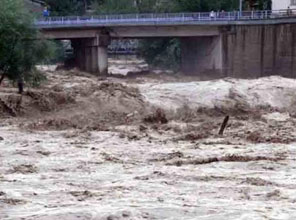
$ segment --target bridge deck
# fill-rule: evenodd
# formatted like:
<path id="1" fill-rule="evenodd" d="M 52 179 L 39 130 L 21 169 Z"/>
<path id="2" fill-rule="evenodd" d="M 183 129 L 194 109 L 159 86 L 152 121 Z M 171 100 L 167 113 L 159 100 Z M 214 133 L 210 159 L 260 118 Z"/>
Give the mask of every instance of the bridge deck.
<path id="1" fill-rule="evenodd" d="M 240 14 L 239 12 L 229 12 L 211 13 L 190 13 L 158 14 L 138 14 L 116 15 L 83 16 L 59 17 L 50 17 L 37 20 L 35 23 L 38 28 L 45 29 L 74 28 L 97 27 L 127 26 L 163 26 L 167 25 L 171 26 L 178 25 L 212 25 L 216 26 L 227 25 L 242 25 L 265 24 L 294 23 L 296 23 L 296 10 L 294 11 L 280 10 L 282 11 L 245 11 Z"/>

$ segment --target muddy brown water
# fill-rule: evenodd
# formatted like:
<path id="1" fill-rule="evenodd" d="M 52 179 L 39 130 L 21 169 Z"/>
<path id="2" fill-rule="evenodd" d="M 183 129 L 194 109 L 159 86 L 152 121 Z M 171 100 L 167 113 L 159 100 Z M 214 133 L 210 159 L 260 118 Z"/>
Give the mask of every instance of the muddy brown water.
<path id="1" fill-rule="evenodd" d="M 255 219 L 296 219 L 296 168 L 295 161 L 296 147 L 294 138 L 296 134 L 296 121 L 291 110 L 282 108 L 283 101 L 276 99 L 281 93 L 273 89 L 275 84 L 279 87 L 283 84 L 287 85 L 282 94 L 291 96 L 284 101 L 291 100 L 295 81 L 278 78 L 273 78 L 256 81 L 239 81 L 231 80 L 202 82 L 162 82 L 156 83 L 154 79 L 142 78 L 140 84 L 123 79 L 108 79 L 100 80 L 88 75 L 63 72 L 63 74 L 48 73 L 49 82 L 37 91 L 48 91 L 57 92 L 60 96 L 51 96 L 50 102 L 46 102 L 49 97 L 37 96 L 24 97 L 25 102 L 18 113 L 17 117 L 7 114 L 2 115 L 0 130 L 0 220 L 12 220 L 93 219 L 97 220 L 124 219 L 202 219 L 208 220 Z M 223 136 L 217 135 L 225 113 L 232 108 L 225 108 L 225 102 L 232 107 L 239 102 L 248 111 L 232 113 Z M 258 97 L 253 103 L 260 103 L 260 98 L 254 89 L 250 94 L 247 85 L 255 85 L 267 94 L 271 94 L 266 102 L 278 105 L 262 108 L 251 104 L 252 97 Z M 159 114 L 160 106 L 162 110 L 161 117 L 168 120 L 163 123 L 158 120 L 147 121 L 143 119 Z M 229 91 L 222 90 L 234 84 L 242 89 L 229 95 Z M 44 104 L 53 104 L 54 108 L 42 109 L 36 100 Z M 14 90 L 9 88 L 1 98 L 7 98 L 7 94 L 14 94 Z M 14 108 L 13 101 L 5 100 L 9 108 Z M 206 85 L 217 90 L 206 93 Z M 219 111 L 211 105 L 215 103 L 221 106 Z M 208 106 L 198 107 L 203 99 Z M 179 111 L 172 111 L 171 106 L 179 106 Z M 208 94 L 206 99 L 197 95 L 198 90 L 202 95 Z M 274 92 L 268 93 L 268 88 Z"/>

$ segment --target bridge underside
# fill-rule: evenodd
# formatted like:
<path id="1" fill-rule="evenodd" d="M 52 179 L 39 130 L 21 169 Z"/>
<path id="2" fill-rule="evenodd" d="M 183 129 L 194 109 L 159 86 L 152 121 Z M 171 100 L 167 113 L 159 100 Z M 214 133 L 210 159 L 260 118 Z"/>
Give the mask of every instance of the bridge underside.
<path id="1" fill-rule="evenodd" d="M 66 39 L 89 38 L 94 38 L 102 33 L 107 33 L 113 38 L 138 38 L 175 37 L 182 37 L 205 36 L 218 36 L 220 32 L 220 28 L 217 26 L 198 26 L 187 25 L 183 26 L 138 26 L 122 27 L 122 26 L 106 28 L 83 28 L 61 29 L 57 28 L 53 29 L 43 29 L 42 32 L 46 38 L 53 39 Z"/>
<path id="2" fill-rule="evenodd" d="M 197 43 L 200 45 L 202 50 L 206 48 L 210 51 L 212 46 L 212 41 L 216 42 L 219 38 L 220 28 L 217 26 L 143 26 L 139 27 L 135 26 L 127 27 L 97 28 L 87 29 L 57 29 L 44 29 L 42 31 L 46 38 L 51 39 L 59 39 L 61 40 L 66 39 L 71 40 L 74 50 L 76 63 L 79 68 L 85 71 L 95 73 L 99 75 L 105 75 L 108 71 L 108 60 L 107 48 L 111 38 L 148 38 L 171 37 L 175 37 L 182 38 L 184 42 L 189 41 L 195 45 L 194 41 L 190 41 L 188 37 L 191 39 L 195 38 L 200 39 L 198 38 L 204 39 Z M 210 67 L 219 68 L 221 67 L 220 60 L 208 58 L 212 55 L 216 56 L 214 53 L 219 50 L 218 47 L 205 58 L 203 57 L 204 53 L 192 56 L 205 60 L 201 62 L 211 63 Z M 188 52 L 183 54 L 187 61 L 187 54 L 191 54 L 190 51 L 191 46 L 187 47 L 185 45 L 184 50 Z M 205 65 L 198 65 L 198 69 L 209 68 Z M 203 44 L 209 44 L 206 46 Z"/>

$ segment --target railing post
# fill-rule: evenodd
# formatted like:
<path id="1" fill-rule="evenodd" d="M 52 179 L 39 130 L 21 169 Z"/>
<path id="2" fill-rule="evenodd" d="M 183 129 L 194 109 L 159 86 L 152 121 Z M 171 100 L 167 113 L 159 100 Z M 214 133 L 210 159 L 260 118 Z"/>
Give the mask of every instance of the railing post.
<path id="1" fill-rule="evenodd" d="M 185 21 L 185 15 L 186 14 L 182 13 L 182 19 L 184 23 Z"/>
<path id="2" fill-rule="evenodd" d="M 198 16 L 198 21 L 201 21 L 201 13 L 199 11 Z"/>
<path id="3" fill-rule="evenodd" d="M 251 19 L 254 19 L 254 11 L 252 9 L 251 14 Z"/>

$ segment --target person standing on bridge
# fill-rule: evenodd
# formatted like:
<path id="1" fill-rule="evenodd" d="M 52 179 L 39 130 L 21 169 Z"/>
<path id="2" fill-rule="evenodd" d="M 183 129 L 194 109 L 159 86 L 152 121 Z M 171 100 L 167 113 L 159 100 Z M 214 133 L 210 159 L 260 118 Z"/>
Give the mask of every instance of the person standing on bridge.
<path id="1" fill-rule="evenodd" d="M 292 11 L 288 5 L 287 11 L 287 15 L 290 16 L 292 15 Z"/>
<path id="2" fill-rule="evenodd" d="M 220 13 L 220 17 L 219 15 L 220 18 L 225 18 L 225 11 L 223 9 Z"/>
<path id="3" fill-rule="evenodd" d="M 45 7 L 43 11 L 43 17 L 46 19 L 49 17 L 50 13 L 47 7 Z"/>
<path id="4" fill-rule="evenodd" d="M 211 20 L 214 20 L 215 16 L 215 12 L 213 10 L 210 12 L 210 16 Z"/>

